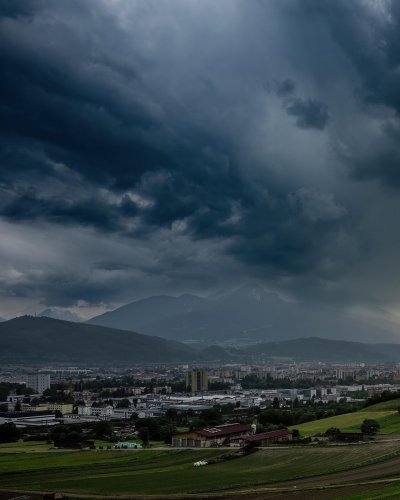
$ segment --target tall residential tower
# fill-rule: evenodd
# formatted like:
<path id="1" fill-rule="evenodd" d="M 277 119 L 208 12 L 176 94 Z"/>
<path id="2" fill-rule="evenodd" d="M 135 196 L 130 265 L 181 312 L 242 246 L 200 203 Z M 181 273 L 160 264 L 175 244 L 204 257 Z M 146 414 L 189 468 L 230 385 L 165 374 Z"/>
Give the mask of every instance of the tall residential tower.
<path id="1" fill-rule="evenodd" d="M 200 392 L 208 390 L 208 371 L 194 369 L 189 371 L 185 375 L 185 380 L 186 390 L 190 390 L 192 392 Z"/>

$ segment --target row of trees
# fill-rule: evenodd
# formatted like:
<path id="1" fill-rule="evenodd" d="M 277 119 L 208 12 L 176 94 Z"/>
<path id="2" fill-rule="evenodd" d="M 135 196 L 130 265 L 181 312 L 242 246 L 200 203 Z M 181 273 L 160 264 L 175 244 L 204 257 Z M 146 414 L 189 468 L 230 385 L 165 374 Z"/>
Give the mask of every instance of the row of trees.
<path id="1" fill-rule="evenodd" d="M 360 429 L 363 434 L 370 435 L 372 436 L 377 434 L 379 432 L 380 428 L 380 424 L 376 420 L 370 419 L 364 419 L 360 427 Z M 325 434 L 329 436 L 335 435 L 336 434 L 341 433 L 341 429 L 334 427 L 332 427 L 327 430 Z"/>
<path id="2" fill-rule="evenodd" d="M 400 392 L 398 391 L 394 392 L 387 390 L 386 390 L 382 392 L 382 393 L 374 395 L 369 398 L 368 399 L 365 404 L 366 407 L 376 404 L 384 402 L 393 400 L 398 399 L 400 398 Z"/>

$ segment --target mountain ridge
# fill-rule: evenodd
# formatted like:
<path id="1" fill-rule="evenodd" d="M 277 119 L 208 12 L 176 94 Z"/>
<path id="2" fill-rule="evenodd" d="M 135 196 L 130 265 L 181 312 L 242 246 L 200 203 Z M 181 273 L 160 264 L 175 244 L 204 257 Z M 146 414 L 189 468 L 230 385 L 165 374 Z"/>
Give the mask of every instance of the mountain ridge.
<path id="1" fill-rule="evenodd" d="M 253 343 L 293 339 L 302 337 L 317 336 L 325 338 L 341 338 L 354 341 L 377 342 L 400 342 L 400 326 L 390 319 L 388 315 L 375 319 L 365 317 L 319 304 L 315 305 L 307 303 L 285 301 L 274 292 L 270 292 L 260 287 L 243 287 L 212 298 L 191 297 L 191 307 L 187 307 L 182 297 L 161 296 L 151 297 L 130 303 L 114 310 L 90 319 L 88 323 L 111 327 L 137 330 L 143 333 L 181 341 L 196 341 L 207 345 L 212 341 L 223 342 L 234 340 L 240 345 Z"/>
<path id="2" fill-rule="evenodd" d="M 134 332 L 72 322 L 45 317 L 23 316 L 0 323 L 0 362 L 11 363 L 49 363 L 53 362 L 67 363 L 124 364 L 183 361 L 190 361 L 196 358 L 194 351 L 183 344 L 153 336 L 149 336 Z"/>
<path id="3" fill-rule="evenodd" d="M 139 333 L 71 322 L 44 317 L 22 316 L 0 324 L 0 362 L 7 364 L 67 364 L 91 366 L 101 365 L 110 366 L 126 366 L 157 363 L 240 363 L 265 361 L 281 358 L 293 361 L 350 362 L 400 362 L 400 344 L 367 343 L 311 337 L 261 343 L 239 349 L 212 344 L 202 350 L 195 350 L 181 343 Z"/>

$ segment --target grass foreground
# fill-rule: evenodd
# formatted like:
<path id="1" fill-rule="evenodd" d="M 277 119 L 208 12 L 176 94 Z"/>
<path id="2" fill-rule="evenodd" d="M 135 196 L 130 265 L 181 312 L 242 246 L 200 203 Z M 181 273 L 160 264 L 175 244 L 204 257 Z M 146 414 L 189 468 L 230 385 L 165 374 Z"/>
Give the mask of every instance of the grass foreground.
<path id="1" fill-rule="evenodd" d="M 168 495 L 222 492 L 277 484 L 287 481 L 344 471 L 387 460 L 400 455 L 400 445 L 395 442 L 382 442 L 373 444 L 321 447 L 301 447 L 261 449 L 252 454 L 230 460 L 221 461 L 199 468 L 193 467 L 193 462 L 201 459 L 210 460 L 221 454 L 223 450 L 173 450 L 100 451 L 8 453 L 0 454 L 0 490 L 7 491 L 51 492 L 56 491 L 71 494 L 96 494 L 114 497 L 121 495 Z"/>

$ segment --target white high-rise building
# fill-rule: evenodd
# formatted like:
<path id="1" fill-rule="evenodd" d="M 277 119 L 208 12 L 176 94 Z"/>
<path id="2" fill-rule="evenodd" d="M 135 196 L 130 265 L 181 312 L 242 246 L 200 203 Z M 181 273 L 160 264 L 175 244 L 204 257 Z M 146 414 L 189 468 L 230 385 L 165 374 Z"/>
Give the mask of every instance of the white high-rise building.
<path id="1" fill-rule="evenodd" d="M 51 383 L 49 374 L 37 373 L 39 374 L 28 375 L 26 382 L 27 387 L 31 388 L 38 394 L 42 394 L 45 390 L 50 388 L 50 383 Z"/>

